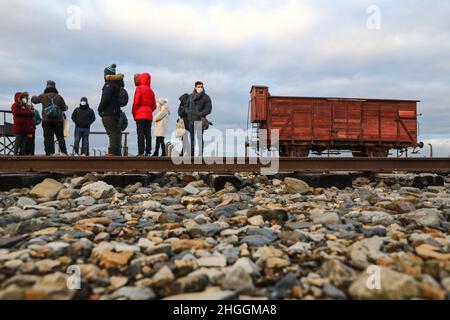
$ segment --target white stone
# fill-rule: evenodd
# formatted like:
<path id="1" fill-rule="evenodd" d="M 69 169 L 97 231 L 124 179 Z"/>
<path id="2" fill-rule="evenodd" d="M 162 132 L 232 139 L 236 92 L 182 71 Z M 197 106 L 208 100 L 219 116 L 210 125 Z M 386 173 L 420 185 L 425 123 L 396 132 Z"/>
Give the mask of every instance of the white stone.
<path id="1" fill-rule="evenodd" d="M 97 200 L 100 199 L 112 197 L 117 191 L 114 187 L 102 181 L 100 181 L 84 186 L 80 191 L 82 195 L 86 196 L 90 196 Z"/>

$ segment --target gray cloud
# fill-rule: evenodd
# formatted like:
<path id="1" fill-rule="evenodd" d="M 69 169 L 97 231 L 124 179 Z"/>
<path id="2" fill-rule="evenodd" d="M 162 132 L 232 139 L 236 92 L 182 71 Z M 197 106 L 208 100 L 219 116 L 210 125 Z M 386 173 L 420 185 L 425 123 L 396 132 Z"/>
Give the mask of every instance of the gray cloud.
<path id="1" fill-rule="evenodd" d="M 427 2 L 416 0 L 398 2 L 386 1 L 299 1 L 164 1 L 136 0 L 54 1 L 48 0 L 0 2 L 0 22 L 1 34 L 0 63 L 4 76 L 0 78 L 0 101 L 3 106 L 10 106 L 15 92 L 25 90 L 39 94 L 48 78 L 56 80 L 60 90 L 73 110 L 81 96 L 88 96 L 92 106 L 97 106 L 100 96 L 103 68 L 113 62 L 119 64 L 119 72 L 127 73 L 127 88 L 132 96 L 134 89 L 132 74 L 147 71 L 153 74 L 154 88 L 158 96 L 168 97 L 175 115 L 180 94 L 192 90 L 193 81 L 201 79 L 206 82 L 208 91 L 214 99 L 214 113 L 211 117 L 217 128 L 245 128 L 250 88 L 252 84 L 269 84 L 273 93 L 279 95 L 332 96 L 420 99 L 421 125 L 421 139 L 435 142 L 441 155 L 450 155 L 448 123 L 450 119 L 450 58 L 450 1 L 434 1 L 432 6 Z M 66 29 L 67 7 L 73 3 L 81 7 L 81 30 Z M 369 30 L 366 26 L 368 5 L 377 4 L 381 9 L 381 30 Z M 98 120 L 94 129 L 101 130 L 101 124 Z"/>

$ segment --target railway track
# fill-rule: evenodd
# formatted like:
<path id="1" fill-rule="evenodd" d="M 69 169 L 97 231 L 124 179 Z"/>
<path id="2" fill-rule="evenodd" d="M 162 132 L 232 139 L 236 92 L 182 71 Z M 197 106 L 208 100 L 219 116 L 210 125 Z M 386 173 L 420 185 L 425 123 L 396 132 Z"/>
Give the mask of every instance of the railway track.
<path id="1" fill-rule="evenodd" d="M 184 163 L 180 164 L 176 163 L 169 158 L 109 157 L 37 157 L 0 157 L 0 173 L 28 173 L 37 172 L 41 173 L 48 172 L 64 173 L 91 172 L 119 172 L 130 173 L 159 172 L 209 172 L 213 173 L 258 172 L 271 166 L 271 171 L 284 172 L 343 172 L 350 171 L 373 172 L 394 172 L 398 171 L 409 172 L 450 173 L 450 158 L 311 158 L 228 158 L 214 158 L 196 159 L 184 158 Z"/>

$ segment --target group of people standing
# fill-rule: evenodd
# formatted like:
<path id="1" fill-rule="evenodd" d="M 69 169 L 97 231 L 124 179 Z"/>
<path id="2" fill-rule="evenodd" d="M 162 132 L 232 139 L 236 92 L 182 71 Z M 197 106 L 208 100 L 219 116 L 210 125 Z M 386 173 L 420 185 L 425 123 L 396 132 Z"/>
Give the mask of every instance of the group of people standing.
<path id="1" fill-rule="evenodd" d="M 68 155 L 64 134 L 64 123 L 67 119 L 65 114 L 69 109 L 63 97 L 59 94 L 54 81 L 49 80 L 45 89 L 41 95 L 32 97 L 26 92 L 16 93 L 12 111 L 14 118 L 13 130 L 16 138 L 14 148 L 15 155 L 35 155 L 35 135 L 36 127 L 42 123 L 44 134 L 44 142 L 45 152 L 47 156 L 55 155 L 55 137 L 58 142 L 60 155 Z M 148 72 L 134 75 L 134 80 L 136 87 L 133 103 L 132 114 L 136 124 L 139 156 L 167 156 L 165 140 L 169 119 L 171 114 L 167 99 L 157 99 L 151 85 L 151 76 Z M 128 120 L 126 115 L 122 110 L 129 102 L 128 94 L 125 89 L 124 74 L 116 73 L 117 66 L 114 64 L 105 68 L 104 73 L 104 84 L 100 103 L 98 107 L 98 112 L 109 139 L 108 156 L 122 156 L 122 134 L 128 126 Z M 181 127 L 183 143 L 183 155 L 194 155 L 195 140 L 200 147 L 200 152 L 203 153 L 203 133 L 212 124 L 205 118 L 212 112 L 212 103 L 210 98 L 205 92 L 203 82 L 197 82 L 193 93 L 183 95 L 180 99 L 180 106 L 178 111 L 179 119 L 177 123 L 177 130 Z M 89 156 L 89 139 L 91 126 L 96 120 L 95 112 L 89 105 L 88 98 L 84 97 L 80 101 L 80 105 L 73 111 L 71 119 L 75 124 L 75 137 L 74 150 L 75 154 Z M 152 155 L 152 126 L 155 121 L 156 147 Z M 42 118 L 40 112 L 34 108 L 33 104 L 42 104 Z"/>

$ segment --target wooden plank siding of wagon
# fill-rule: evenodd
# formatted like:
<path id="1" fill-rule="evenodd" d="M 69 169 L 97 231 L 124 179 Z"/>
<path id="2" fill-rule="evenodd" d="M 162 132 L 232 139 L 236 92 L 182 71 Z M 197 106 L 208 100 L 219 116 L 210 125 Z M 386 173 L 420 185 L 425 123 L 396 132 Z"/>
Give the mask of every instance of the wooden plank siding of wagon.
<path id="1" fill-rule="evenodd" d="M 327 148 L 345 150 L 349 149 L 364 156 L 379 156 L 384 157 L 384 153 L 393 148 L 398 149 L 421 146 L 417 142 L 418 129 L 417 116 L 417 105 L 419 101 L 413 100 L 368 99 L 352 98 L 271 96 L 268 87 L 262 86 L 253 86 L 251 91 L 252 97 L 252 123 L 259 123 L 261 129 L 280 130 L 279 140 L 285 154 L 300 154 L 310 147 L 314 151 L 321 152 Z"/>

